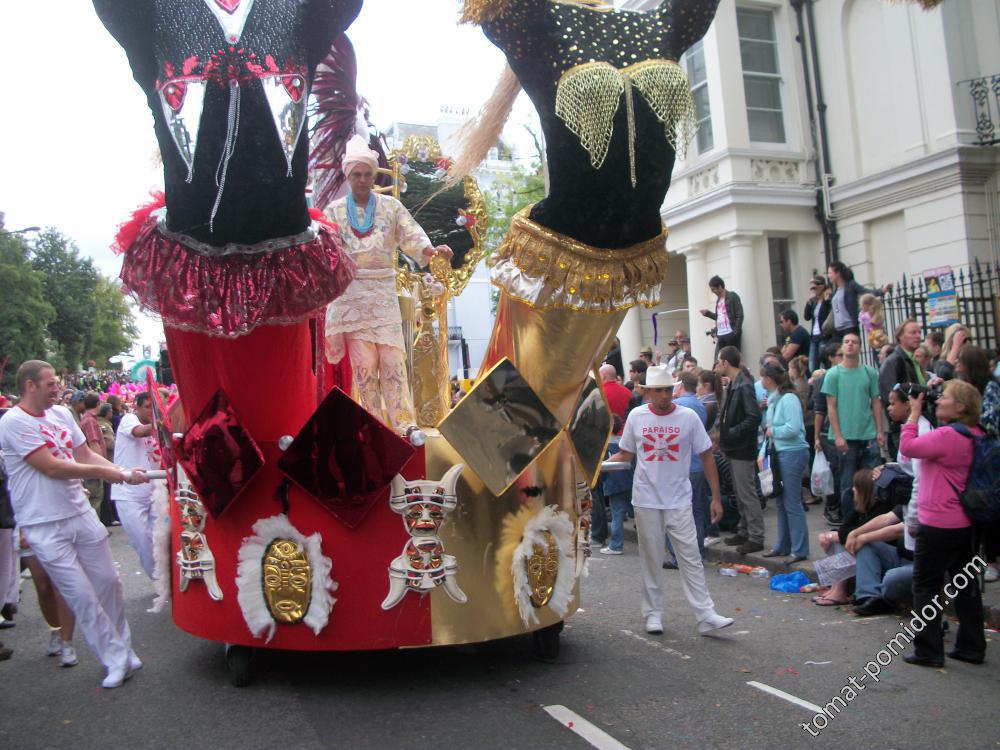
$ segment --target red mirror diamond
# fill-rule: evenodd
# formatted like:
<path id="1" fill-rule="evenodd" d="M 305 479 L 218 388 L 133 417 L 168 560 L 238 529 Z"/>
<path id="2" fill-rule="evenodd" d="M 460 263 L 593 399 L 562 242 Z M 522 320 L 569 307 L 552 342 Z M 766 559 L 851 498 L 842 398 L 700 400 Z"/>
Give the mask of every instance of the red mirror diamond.
<path id="1" fill-rule="evenodd" d="M 279 461 L 279 468 L 293 481 L 313 496 L 328 510 L 349 527 L 356 527 L 390 484 L 393 478 L 414 454 L 415 449 L 338 388 L 334 388 L 307 421 Z"/>
<path id="2" fill-rule="evenodd" d="M 264 457 L 258 445 L 241 424 L 224 390 L 216 392 L 180 441 L 176 443 L 177 460 L 213 518 L 217 518 L 238 496 L 264 464 Z"/>

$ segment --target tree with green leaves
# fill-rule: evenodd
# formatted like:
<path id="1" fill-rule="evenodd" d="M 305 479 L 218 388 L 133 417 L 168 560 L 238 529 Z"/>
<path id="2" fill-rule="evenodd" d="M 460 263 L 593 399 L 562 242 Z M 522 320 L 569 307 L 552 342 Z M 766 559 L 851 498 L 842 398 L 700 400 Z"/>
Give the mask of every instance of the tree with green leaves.
<path id="1" fill-rule="evenodd" d="M 96 362 L 99 369 L 106 368 L 109 358 L 129 349 L 133 341 L 139 334 L 130 309 L 121 291 L 119 283 L 108 279 L 103 276 L 98 276 L 93 295 L 93 317 L 84 352 L 85 360 L 92 360 Z"/>
<path id="2" fill-rule="evenodd" d="M 5 389 L 11 389 L 17 367 L 25 360 L 40 357 L 47 353 L 47 326 L 55 317 L 55 310 L 45 299 L 43 287 L 43 276 L 32 267 L 29 247 L 20 236 L 0 231 L 0 370 L 2 374 L 0 382 Z"/>
<path id="3" fill-rule="evenodd" d="M 55 309 L 55 319 L 50 322 L 48 328 L 50 337 L 57 345 L 59 358 L 68 369 L 77 370 L 81 365 L 94 318 L 94 295 L 99 275 L 89 258 L 82 258 L 76 245 L 56 229 L 48 228 L 35 239 L 31 255 L 33 267 L 42 275 L 45 298 Z"/>

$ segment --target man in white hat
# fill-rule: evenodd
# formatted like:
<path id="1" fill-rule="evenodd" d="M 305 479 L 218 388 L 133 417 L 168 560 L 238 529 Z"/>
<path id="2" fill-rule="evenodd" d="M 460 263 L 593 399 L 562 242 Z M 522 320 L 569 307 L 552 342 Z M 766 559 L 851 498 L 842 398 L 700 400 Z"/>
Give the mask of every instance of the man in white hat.
<path id="1" fill-rule="evenodd" d="M 370 413 L 381 418 L 384 404 L 386 418 L 393 429 L 402 435 L 416 423 L 407 375 L 404 343 L 396 287 L 396 247 L 423 266 L 437 252 L 450 259 L 452 252 L 447 246 L 432 247 L 428 237 L 403 205 L 393 197 L 373 191 L 378 165 L 378 156 L 361 136 L 354 135 L 346 146 L 343 167 L 350 189 L 346 196 L 332 203 L 325 211 L 328 218 L 337 224 L 344 249 L 357 263 L 357 275 L 345 292 L 327 307 L 325 327 L 327 359 L 335 364 L 348 354 L 362 404 Z"/>
<path id="2" fill-rule="evenodd" d="M 637 457 L 633 483 L 633 498 L 642 572 L 642 610 L 647 633 L 662 634 L 663 594 L 660 582 L 665 554 L 665 535 L 669 538 L 677 558 L 685 596 L 695 612 L 700 634 L 706 635 L 732 624 L 733 619 L 717 614 L 707 588 L 703 565 L 699 551 L 692 508 L 692 490 L 689 475 L 692 453 L 700 457 L 712 496 L 711 509 L 712 523 L 718 522 L 723 515 L 718 476 L 712 451 L 712 443 L 698 415 L 693 410 L 672 403 L 674 380 L 667 365 L 649 367 L 646 371 L 645 391 L 648 403 L 633 409 L 628 416 L 619 444 L 621 450 L 608 460 L 630 462 Z"/>

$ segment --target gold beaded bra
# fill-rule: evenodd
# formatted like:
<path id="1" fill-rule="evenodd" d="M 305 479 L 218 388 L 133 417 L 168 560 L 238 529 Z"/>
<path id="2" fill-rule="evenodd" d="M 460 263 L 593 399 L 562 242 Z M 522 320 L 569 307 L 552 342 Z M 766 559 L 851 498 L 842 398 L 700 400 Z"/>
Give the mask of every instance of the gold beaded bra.
<path id="1" fill-rule="evenodd" d="M 633 88 L 639 91 L 659 121 L 664 125 L 666 138 L 677 154 L 682 156 L 694 135 L 697 125 L 694 103 L 685 73 L 675 61 L 663 59 L 650 59 L 618 69 L 608 62 L 589 62 L 575 66 L 563 73 L 557 84 L 556 113 L 579 139 L 584 149 L 589 153 L 592 166 L 598 170 L 605 161 L 613 135 L 614 120 L 624 93 L 627 115 L 631 186 L 636 186 L 635 149 L 635 120 Z"/>

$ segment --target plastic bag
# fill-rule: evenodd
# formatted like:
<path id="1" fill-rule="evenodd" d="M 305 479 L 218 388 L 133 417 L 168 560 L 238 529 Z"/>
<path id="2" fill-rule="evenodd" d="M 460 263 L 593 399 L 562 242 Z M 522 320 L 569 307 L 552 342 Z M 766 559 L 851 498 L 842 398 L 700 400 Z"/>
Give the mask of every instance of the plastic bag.
<path id="1" fill-rule="evenodd" d="M 796 571 L 788 574 L 779 574 L 772 577 L 769 585 L 770 589 L 787 593 L 799 593 L 801 588 L 811 583 L 806 575 L 800 571 Z"/>
<path id="2" fill-rule="evenodd" d="M 833 495 L 835 491 L 834 486 L 834 477 L 829 463 L 823 451 L 817 451 L 815 457 L 812 468 L 811 477 L 811 491 L 814 496 L 821 497 Z"/>

